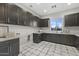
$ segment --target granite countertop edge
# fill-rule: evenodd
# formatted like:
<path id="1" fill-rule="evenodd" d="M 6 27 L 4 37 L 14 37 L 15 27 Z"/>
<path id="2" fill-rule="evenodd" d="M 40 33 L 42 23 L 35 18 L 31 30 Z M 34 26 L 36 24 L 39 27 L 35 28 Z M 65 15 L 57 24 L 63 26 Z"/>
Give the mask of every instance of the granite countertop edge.
<path id="1" fill-rule="evenodd" d="M 2 42 L 15 39 L 20 37 L 18 36 L 14 37 L 10 37 L 6 38 L 0 38 L 0 42 Z"/>
<path id="2" fill-rule="evenodd" d="M 51 32 L 47 33 L 49 32 L 45 33 L 46 32 L 42 33 L 35 33 L 38 34 L 60 34 L 69 35 L 73 35 L 79 37 L 79 34 L 67 33 L 49 33 Z"/>

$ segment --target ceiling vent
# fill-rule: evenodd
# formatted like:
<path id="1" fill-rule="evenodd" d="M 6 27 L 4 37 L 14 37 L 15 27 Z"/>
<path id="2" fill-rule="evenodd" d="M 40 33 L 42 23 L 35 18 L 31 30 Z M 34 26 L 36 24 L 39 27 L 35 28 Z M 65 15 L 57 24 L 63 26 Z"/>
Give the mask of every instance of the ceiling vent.
<path id="1" fill-rule="evenodd" d="M 52 5 L 51 8 L 56 8 L 56 5 Z"/>

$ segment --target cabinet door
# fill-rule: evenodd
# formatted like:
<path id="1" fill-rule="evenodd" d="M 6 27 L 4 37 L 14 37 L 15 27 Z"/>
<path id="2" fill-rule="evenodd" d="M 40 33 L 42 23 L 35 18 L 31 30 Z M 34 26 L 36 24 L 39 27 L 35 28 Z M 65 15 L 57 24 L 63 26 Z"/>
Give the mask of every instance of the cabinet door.
<path id="1" fill-rule="evenodd" d="M 41 41 L 41 34 L 33 34 L 33 42 L 36 43 L 40 43 Z"/>
<path id="2" fill-rule="evenodd" d="M 44 28 L 45 27 L 48 27 L 48 19 L 45 19 L 43 23 Z"/>
<path id="3" fill-rule="evenodd" d="M 76 14 L 73 14 L 65 16 L 65 26 L 79 26 L 79 19 L 78 21 L 79 17 L 79 13 L 74 13 Z"/>
<path id="4" fill-rule="evenodd" d="M 78 26 L 77 21 L 78 18 L 77 17 L 78 14 L 74 14 L 74 22 L 75 26 Z"/>
<path id="5" fill-rule="evenodd" d="M 8 5 L 8 23 L 11 24 L 15 24 L 16 25 L 18 21 L 17 10 L 17 6 L 13 5 Z"/>
<path id="6" fill-rule="evenodd" d="M 36 23 L 36 26 L 39 27 L 40 27 L 40 19 L 36 16 L 35 15 L 34 19 Z"/>
<path id="7" fill-rule="evenodd" d="M 33 26 L 34 16 L 28 12 L 26 12 L 24 23 L 24 25 L 29 26 Z"/>
<path id="8" fill-rule="evenodd" d="M 31 15 L 30 18 L 30 26 L 35 27 L 37 27 L 37 20 L 35 16 Z"/>
<path id="9" fill-rule="evenodd" d="M 48 19 L 40 19 L 38 22 L 38 26 L 41 27 L 48 27 Z"/>
<path id="10" fill-rule="evenodd" d="M 34 17 L 31 15 L 30 16 L 30 26 L 33 26 Z"/>
<path id="11" fill-rule="evenodd" d="M 15 39 L 2 42 L 0 42 L 0 56 L 17 56 L 19 53 L 19 38 L 17 38 Z"/>
<path id="12" fill-rule="evenodd" d="M 9 42 L 5 42 L 3 43 L 4 42 L 0 43 L 0 56 L 9 56 L 10 54 L 10 46 Z"/>
<path id="13" fill-rule="evenodd" d="M 0 3 L 0 17 L 4 17 L 4 6 L 5 4 Z"/>
<path id="14" fill-rule="evenodd" d="M 20 15 L 19 18 L 19 25 L 24 25 L 24 20 L 22 15 Z"/>
<path id="15" fill-rule="evenodd" d="M 79 37 L 77 37 L 77 39 L 75 41 L 75 46 L 79 51 Z"/>
<path id="16" fill-rule="evenodd" d="M 30 26 L 30 15 L 26 12 L 24 16 L 25 17 L 24 20 L 24 25 L 26 26 Z"/>
<path id="17" fill-rule="evenodd" d="M 10 14 L 9 17 L 9 24 L 13 24 L 16 25 L 18 21 L 16 20 L 18 19 L 16 15 L 14 14 Z"/>
<path id="18" fill-rule="evenodd" d="M 64 17 L 65 21 L 65 26 L 67 27 L 69 25 L 68 20 L 68 16 L 66 16 Z"/>
<path id="19" fill-rule="evenodd" d="M 10 49 L 10 55 L 15 56 L 17 56 L 19 53 L 19 39 L 17 38 L 18 39 L 11 40 L 10 43 L 10 47 L 11 51 Z"/>
<path id="20" fill-rule="evenodd" d="M 18 8 L 17 12 L 18 10 L 17 14 L 18 12 L 18 25 L 24 25 L 24 14 L 22 13 L 24 13 L 22 9 L 20 8 Z"/>
<path id="21" fill-rule="evenodd" d="M 7 4 L 1 3 L 0 4 L 0 23 L 6 23 L 7 21 L 6 22 L 7 16 Z"/>
<path id="22" fill-rule="evenodd" d="M 79 13 L 77 13 L 77 26 L 79 26 Z"/>
<path id="23" fill-rule="evenodd" d="M 75 17 L 74 14 L 70 15 L 69 19 L 70 17 L 70 26 L 74 26 L 75 22 L 75 20 L 74 22 Z"/>
<path id="24" fill-rule="evenodd" d="M 62 38 L 62 44 L 73 46 L 74 46 L 74 40 L 77 38 L 73 35 L 64 35 L 63 33 Z"/>

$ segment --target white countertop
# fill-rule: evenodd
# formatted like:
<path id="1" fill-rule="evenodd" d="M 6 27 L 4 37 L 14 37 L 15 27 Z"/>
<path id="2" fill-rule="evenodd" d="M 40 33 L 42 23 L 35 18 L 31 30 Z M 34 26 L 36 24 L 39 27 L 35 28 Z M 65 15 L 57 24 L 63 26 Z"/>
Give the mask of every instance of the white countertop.
<path id="1" fill-rule="evenodd" d="M 12 40 L 16 38 L 20 38 L 17 36 L 16 37 L 12 37 L 4 38 L 0 38 L 0 42 L 7 41 L 8 40 Z"/>
<path id="2" fill-rule="evenodd" d="M 56 34 L 65 34 L 68 35 L 66 34 L 71 35 L 79 36 L 79 34 L 69 33 L 64 33 L 52 32 L 43 32 L 43 33 L 47 33 Z M 42 33 L 38 33 L 37 31 L 37 34 L 42 34 Z"/>

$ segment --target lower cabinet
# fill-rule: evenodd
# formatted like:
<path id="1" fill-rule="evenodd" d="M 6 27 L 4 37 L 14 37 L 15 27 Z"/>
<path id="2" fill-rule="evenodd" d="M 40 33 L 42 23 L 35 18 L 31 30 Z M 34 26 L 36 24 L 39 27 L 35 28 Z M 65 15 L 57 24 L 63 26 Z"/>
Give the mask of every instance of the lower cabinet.
<path id="1" fill-rule="evenodd" d="M 0 42 L 0 56 L 17 56 L 19 53 L 19 38 L 15 38 L 17 39 L 7 40 L 9 41 Z"/>
<path id="2" fill-rule="evenodd" d="M 79 51 L 79 37 L 77 37 L 77 39 L 75 41 L 75 46 Z"/>
<path id="3" fill-rule="evenodd" d="M 34 32 L 33 37 L 33 42 L 36 43 L 40 43 L 41 41 L 41 35 L 39 34 L 35 34 Z"/>
<path id="4" fill-rule="evenodd" d="M 0 43 L 0 56 L 9 56 L 10 54 L 10 44 L 7 42 L 3 43 Z"/>
<path id="5" fill-rule="evenodd" d="M 55 34 L 47 33 L 43 33 L 39 34 L 35 33 L 33 35 L 33 41 L 34 43 L 38 43 L 42 41 L 45 41 L 55 43 L 67 45 L 71 46 L 75 46 L 75 41 L 77 37 L 74 35 L 62 34 Z"/>
<path id="6" fill-rule="evenodd" d="M 38 43 L 42 41 L 45 41 L 55 43 L 66 45 L 77 47 L 79 50 L 79 37 L 75 36 L 76 35 L 64 34 L 57 34 L 47 33 L 43 33 L 39 34 L 35 33 L 33 35 L 33 41 L 34 43 Z"/>
<path id="7" fill-rule="evenodd" d="M 74 46 L 74 42 L 76 38 L 77 37 L 73 35 L 63 34 L 55 34 L 43 33 L 42 36 L 42 40 L 45 41 L 56 43 L 67 45 Z"/>

